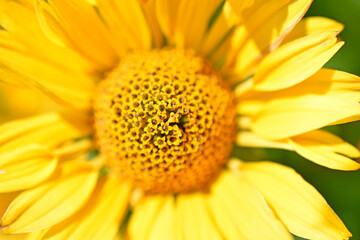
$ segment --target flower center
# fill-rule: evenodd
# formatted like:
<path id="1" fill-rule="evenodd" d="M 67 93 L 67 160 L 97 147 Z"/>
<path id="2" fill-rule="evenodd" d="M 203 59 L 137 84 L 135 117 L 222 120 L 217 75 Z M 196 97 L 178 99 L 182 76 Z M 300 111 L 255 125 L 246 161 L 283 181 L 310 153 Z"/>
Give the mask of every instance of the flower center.
<path id="1" fill-rule="evenodd" d="M 124 57 L 117 68 L 104 80 L 99 84 L 94 103 L 97 140 L 102 153 L 113 170 L 125 178 L 132 181 L 134 185 L 141 188 L 150 193 L 174 193 L 187 192 L 204 188 L 217 174 L 227 160 L 231 151 L 235 133 L 235 109 L 231 91 L 219 76 L 203 58 L 197 57 L 191 52 L 179 50 L 155 50 L 150 52 L 138 52 Z"/>

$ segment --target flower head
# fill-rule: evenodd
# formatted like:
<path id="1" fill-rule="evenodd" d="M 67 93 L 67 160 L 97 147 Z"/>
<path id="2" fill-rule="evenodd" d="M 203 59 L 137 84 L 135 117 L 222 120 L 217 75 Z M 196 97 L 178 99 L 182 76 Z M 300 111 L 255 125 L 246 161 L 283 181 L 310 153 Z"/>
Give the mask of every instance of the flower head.
<path id="1" fill-rule="evenodd" d="M 291 233 L 308 239 L 348 239 L 351 234 L 319 193 L 291 169 L 271 162 L 245 162 L 230 156 L 234 144 L 242 146 L 280 148 L 295 151 L 307 159 L 330 168 L 342 170 L 357 170 L 360 165 L 351 159 L 360 156 L 359 150 L 321 127 L 359 120 L 359 77 L 343 72 L 321 68 L 344 43 L 335 37 L 344 26 L 329 19 L 312 17 L 300 21 L 310 5 L 310 0 L 281 1 L 277 0 L 234 1 L 156 0 L 145 1 L 97 0 L 0 0 L 0 78 L 6 82 L 34 86 L 65 109 L 5 123 L 0 126 L 0 210 L 2 217 L 0 239 L 11 239 L 14 234 L 24 239 L 292 239 Z"/>

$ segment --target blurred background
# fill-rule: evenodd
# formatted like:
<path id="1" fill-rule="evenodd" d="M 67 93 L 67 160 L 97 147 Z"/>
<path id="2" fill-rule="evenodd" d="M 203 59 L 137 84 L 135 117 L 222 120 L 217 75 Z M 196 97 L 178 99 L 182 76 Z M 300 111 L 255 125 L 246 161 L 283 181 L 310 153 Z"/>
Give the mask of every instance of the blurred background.
<path id="1" fill-rule="evenodd" d="M 267 159 L 276 162 L 292 167 L 299 173 L 323 195 L 330 205 L 340 217 L 353 235 L 352 240 L 360 240 L 360 171 L 354 172 L 344 172 L 332 170 L 322 167 L 304 159 L 293 152 L 277 150 L 245 149 L 236 149 L 236 154 L 242 154 L 242 159 L 263 160 Z M 339 35 L 345 42 L 344 47 L 329 61 L 325 67 L 346 71 L 360 76 L 360 0 L 315 0 L 305 16 L 324 16 L 339 21 L 345 25 L 345 30 Z M 360 122 L 327 128 L 328 129 L 354 145 L 360 148 Z M 248 155 L 245 158 L 244 154 Z"/>
<path id="2" fill-rule="evenodd" d="M 293 168 L 299 173 L 321 193 L 353 234 L 352 240 L 360 240 L 360 171 L 354 172 L 344 172 L 332 170 L 322 167 L 304 159 L 295 153 L 282 150 L 272 150 L 245 148 L 236 148 L 234 152 L 242 159 L 246 159 L 251 161 L 268 160 L 281 163 Z M 331 18 L 345 24 L 345 30 L 339 35 L 345 42 L 344 47 L 327 63 L 326 67 L 346 71 L 360 76 L 360 0 L 315 0 L 305 16 L 323 16 Z M 45 109 L 54 109 L 55 104 L 44 97 L 33 98 L 35 93 L 20 89 L 15 91 L 12 87 L 7 87 L 0 83 L 0 123 L 14 116 L 19 117 L 27 116 Z M 360 147 L 360 123 L 352 123 L 333 127 L 327 129 L 333 132 L 354 145 Z M 28 104 L 23 103 L 25 98 Z M 29 109 L 29 105 L 34 107 Z"/>

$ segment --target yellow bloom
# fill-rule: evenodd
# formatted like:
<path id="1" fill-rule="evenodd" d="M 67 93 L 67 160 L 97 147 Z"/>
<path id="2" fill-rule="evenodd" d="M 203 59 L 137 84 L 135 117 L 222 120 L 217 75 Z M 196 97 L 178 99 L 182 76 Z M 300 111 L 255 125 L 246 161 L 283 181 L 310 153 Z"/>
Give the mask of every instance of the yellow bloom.
<path id="1" fill-rule="evenodd" d="M 325 18 L 313 17 L 301 20 L 312 0 L 226 0 L 151 0 L 147 1 L 93 0 L 0 0 L 0 80 L 14 84 L 21 84 L 37 88 L 65 109 L 49 112 L 0 125 L 0 189 L 1 239 L 218 239 L 292 239 L 291 233 L 307 239 L 348 239 L 351 234 L 319 193 L 291 169 L 271 162 L 243 162 L 230 156 L 233 143 L 241 146 L 278 148 L 291 150 L 320 165 L 341 170 L 358 170 L 360 165 L 351 159 L 360 157 L 358 149 L 321 128 L 360 119 L 359 77 L 344 72 L 321 68 L 344 44 L 335 37 L 344 28 L 341 24 Z"/>

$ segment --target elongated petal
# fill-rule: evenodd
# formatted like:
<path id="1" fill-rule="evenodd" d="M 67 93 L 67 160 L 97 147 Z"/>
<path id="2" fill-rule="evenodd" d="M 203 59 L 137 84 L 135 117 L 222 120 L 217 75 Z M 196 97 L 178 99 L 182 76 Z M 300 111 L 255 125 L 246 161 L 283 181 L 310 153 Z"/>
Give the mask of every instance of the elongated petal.
<path id="1" fill-rule="evenodd" d="M 157 196 L 149 196 L 144 199 L 138 204 L 135 207 L 133 215 L 131 217 L 129 225 L 129 234 L 131 238 L 137 240 L 148 239 L 152 239 L 155 237 L 166 237 L 157 239 L 175 239 L 173 234 L 171 233 L 174 222 L 174 218 L 171 218 L 174 210 L 173 203 L 174 200 L 172 196 L 163 196 L 159 195 Z M 163 223 L 166 222 L 167 229 L 159 229 L 159 224 Z M 164 236 L 163 234 L 167 234 L 167 233 L 171 235 Z M 163 230 L 162 234 L 159 230 Z"/>
<path id="2" fill-rule="evenodd" d="M 114 43 L 118 50 L 119 47 L 124 48 L 119 51 L 124 53 L 130 49 L 141 49 L 146 50 L 150 49 L 152 43 L 151 38 L 151 34 L 150 29 L 147 23 L 139 2 L 137 1 L 124 1 L 102 0 L 97 0 L 98 7 L 103 17 L 115 40 Z"/>
<path id="3" fill-rule="evenodd" d="M 32 57 L 28 54 L 19 52 L 13 49 L 7 48 L 2 48 L 0 45 L 0 63 L 4 65 L 5 71 L 9 71 L 9 74 L 15 75 L 14 79 L 22 84 L 30 85 L 37 88 L 56 101 L 61 104 L 81 108 L 89 108 L 94 83 L 91 81 L 84 75 L 66 72 L 55 66 L 51 66 L 46 62 Z"/>
<path id="4" fill-rule="evenodd" d="M 227 2 L 229 2 L 231 6 L 234 11 L 239 16 L 241 16 L 244 10 L 254 4 L 254 0 L 246 0 L 242 1 L 234 0 L 227 0 Z"/>
<path id="5" fill-rule="evenodd" d="M 1 198 L 0 205 L 0 216 L 4 216 L 2 215 L 4 214 L 11 203 L 16 197 L 19 193 L 20 192 L 11 192 L 9 193 L 0 193 L 0 200 Z"/>
<path id="6" fill-rule="evenodd" d="M 315 17 L 308 17 L 301 20 L 295 27 L 285 38 L 282 43 L 283 44 L 311 34 L 319 33 L 329 31 L 336 31 L 340 32 L 344 29 L 344 25 L 334 20 L 325 17 L 321 17 L 317 16 Z"/>
<path id="7" fill-rule="evenodd" d="M 239 104 L 243 104 L 243 102 L 256 101 L 260 104 L 275 99 L 288 99 L 295 98 L 307 95 L 323 95 L 332 96 L 338 98 L 351 100 L 360 102 L 360 77 L 344 72 L 330 69 L 322 68 L 312 76 L 300 83 L 288 88 L 281 90 L 270 92 L 252 92 L 251 96 L 247 95 L 239 96 Z"/>
<path id="8" fill-rule="evenodd" d="M 320 69 L 340 48 L 344 44 L 341 42 L 336 44 L 336 38 L 334 38 L 337 33 L 331 32 L 323 32 L 325 33 L 314 34 L 291 42 L 281 47 L 269 55 L 261 62 L 253 79 L 255 89 L 263 91 L 273 91 L 289 87 L 298 83 L 304 80 L 312 75 Z"/>
<path id="9" fill-rule="evenodd" d="M 95 239 L 112 240 L 116 235 L 119 229 L 120 223 L 124 216 L 127 209 L 130 192 L 130 186 L 121 182 L 121 180 L 116 178 L 109 178 L 99 183 L 92 196 L 90 201 L 85 205 L 83 209 L 68 219 L 52 227 L 42 239 L 57 240 L 61 240 L 65 239 L 69 240 L 88 239 Z"/>
<path id="10" fill-rule="evenodd" d="M 276 217 L 260 193 L 242 178 L 232 175 L 231 173 L 225 172 L 217 181 L 208 200 L 209 207 L 213 213 L 216 222 L 226 239 L 249 239 L 253 240 L 272 239 L 292 239 L 292 237 L 285 227 Z"/>
<path id="11" fill-rule="evenodd" d="M 110 68 L 116 60 L 115 52 L 111 46 L 108 33 L 92 6 L 85 0 L 74 1 L 64 0 L 51 0 L 47 2 L 52 10 L 47 9 L 45 3 L 39 3 L 37 14 L 39 15 L 39 19 L 44 27 L 43 28 L 53 40 L 55 35 L 58 36 L 56 42 L 67 39 L 61 43 L 72 48 L 94 63 L 102 69 Z M 36 0 L 40 2 L 44 0 Z"/>
<path id="12" fill-rule="evenodd" d="M 74 51 L 66 47 L 60 46 L 49 39 L 41 28 L 42 21 L 38 21 L 34 7 L 34 3 L 38 2 L 31 0 L 28 5 L 22 1 L 16 1 L 0 0 L 0 14 L 3 18 L 0 18 L 0 24 L 5 30 L 0 30 L 0 46 L 25 53 L 37 60 L 41 59 L 50 65 L 55 66 L 66 72 L 86 73 L 86 74 L 93 70 L 94 67 L 90 62 Z"/>
<path id="13" fill-rule="evenodd" d="M 360 158 L 360 151 L 355 147 L 344 141 L 340 138 L 328 132 L 321 130 L 316 130 L 311 132 L 310 132 L 293 137 L 290 139 L 290 143 L 294 148 L 294 150 L 304 157 L 313 161 L 318 164 L 334 169 L 343 170 L 356 170 L 360 168 L 360 164 L 352 160 L 351 158 Z"/>
<path id="14" fill-rule="evenodd" d="M 184 0 L 180 2 L 177 16 L 175 32 L 175 42 L 177 46 L 183 48 L 198 49 L 203 38 L 207 30 L 209 22 L 211 18 L 215 11 L 222 2 L 221 0 L 200 0 L 196 1 L 190 0 Z"/>
<path id="15" fill-rule="evenodd" d="M 12 202 L 4 216 L 1 223 L 5 233 L 26 233 L 47 228 L 60 222 L 70 216 L 82 206 L 87 200 L 94 188 L 97 180 L 97 170 L 92 167 L 88 164 L 77 162 L 70 162 L 64 164 L 60 169 L 59 176 L 49 180 L 37 187 L 23 192 Z"/>
<path id="16" fill-rule="evenodd" d="M 157 12 L 156 7 L 156 2 L 158 1 L 150 1 L 146 2 L 141 5 L 144 12 L 144 15 L 147 20 L 147 21 L 152 39 L 153 46 L 157 48 L 162 48 L 164 45 L 164 36 L 161 30 L 160 24 L 158 20 Z"/>
<path id="17" fill-rule="evenodd" d="M 67 113 L 49 113 L 6 123 L 0 126 L 0 154 L 15 150 L 31 144 L 35 144 L 35 143 L 50 149 L 54 148 L 66 141 L 89 135 L 91 129 L 86 115 L 72 113 L 71 111 Z M 74 118 L 73 120 L 68 117 L 70 113 Z"/>
<path id="18" fill-rule="evenodd" d="M 177 15 L 178 8 L 181 1 L 179 0 L 157 0 L 156 3 L 156 12 L 161 29 L 164 34 L 169 42 L 173 42 L 174 40 L 173 38 L 175 30 Z"/>
<path id="19" fill-rule="evenodd" d="M 313 130 L 342 121 L 346 122 L 356 120 L 360 115 L 360 104 L 354 101 L 346 100 L 328 96 L 305 96 L 292 99 L 285 99 L 272 102 L 265 106 L 255 119 L 252 127 L 255 133 L 269 139 L 280 139 L 289 137 Z"/>
<path id="20" fill-rule="evenodd" d="M 216 226 L 216 224 L 213 220 L 210 212 L 206 205 L 206 198 L 204 194 L 198 193 L 188 195 L 179 195 L 177 199 L 176 210 L 176 219 L 177 235 L 178 239 L 222 239 L 222 237 Z"/>
<path id="21" fill-rule="evenodd" d="M 284 0 L 261 0 L 256 2 L 251 7 L 244 12 L 244 23 L 237 28 L 232 41 L 233 46 L 232 49 L 234 49 L 228 56 L 227 64 L 234 64 L 235 71 L 239 78 L 243 78 L 250 74 L 257 63 L 265 54 L 272 51 L 277 48 L 287 33 L 291 31 L 296 24 L 303 16 L 312 2 L 311 0 L 298 0 L 294 1 Z"/>
<path id="22" fill-rule="evenodd" d="M 351 234 L 339 218 L 329 206 L 323 197 L 310 185 L 306 182 L 293 170 L 275 163 L 265 162 L 260 163 L 254 163 L 244 164 L 241 169 L 242 175 L 259 190 L 276 213 L 291 232 L 296 235 L 308 239 L 317 239 L 321 240 L 332 239 L 337 240 L 349 239 Z"/>
<path id="23" fill-rule="evenodd" d="M 21 190 L 29 188 L 34 186 L 40 183 L 51 175 L 55 169 L 57 164 L 57 158 L 52 154 L 48 151 L 42 147 L 38 145 L 31 145 L 9 152 L 0 155 L 0 192 L 9 192 Z"/>
<path id="24" fill-rule="evenodd" d="M 0 239 L 3 240 L 41 240 L 43 236 L 48 229 L 43 229 L 45 230 L 40 230 L 35 232 L 23 234 L 6 234 L 2 232 L 0 232 Z"/>
<path id="25" fill-rule="evenodd" d="M 263 138 L 250 131 L 242 131 L 237 134 L 236 139 L 236 144 L 240 146 L 249 147 L 272 148 L 281 149 L 292 150 L 293 148 L 290 144 L 284 141 L 273 141 L 266 139 Z"/>
<path id="26" fill-rule="evenodd" d="M 151 240 L 165 240 L 176 239 L 175 236 L 175 207 L 174 200 L 172 197 L 168 197 L 165 201 L 155 220 L 154 221 L 153 225 L 150 230 L 149 233 L 148 239 Z"/>

